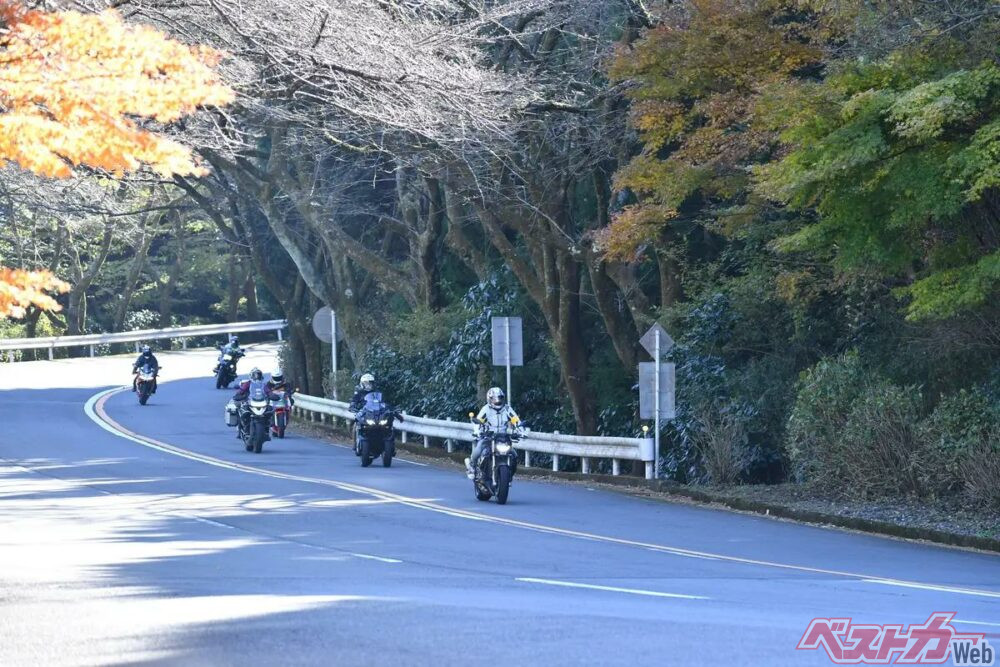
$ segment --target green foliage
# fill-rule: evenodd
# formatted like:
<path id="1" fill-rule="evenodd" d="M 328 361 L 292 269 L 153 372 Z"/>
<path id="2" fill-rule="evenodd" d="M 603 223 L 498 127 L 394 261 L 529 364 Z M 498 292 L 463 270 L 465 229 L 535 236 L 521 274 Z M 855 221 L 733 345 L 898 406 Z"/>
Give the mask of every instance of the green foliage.
<path id="1" fill-rule="evenodd" d="M 922 400 L 919 388 L 897 386 L 881 378 L 864 367 L 856 353 L 849 353 L 837 359 L 823 360 L 803 375 L 798 395 L 789 420 L 787 440 L 788 452 L 797 477 L 844 496 L 868 497 L 901 494 L 927 495 L 940 487 L 940 472 L 934 450 L 927 446 L 918 427 L 921 418 Z"/>
<path id="2" fill-rule="evenodd" d="M 373 372 L 398 407 L 412 414 L 466 420 L 468 411 L 478 411 L 484 401 L 487 388 L 493 385 L 505 386 L 504 369 L 492 366 L 490 335 L 492 317 L 524 312 L 525 302 L 508 277 L 494 277 L 471 288 L 458 306 L 441 315 L 439 323 L 432 315 L 419 313 L 403 320 L 414 326 L 414 336 L 407 336 L 405 327 L 396 327 L 373 342 L 362 365 L 364 369 Z M 549 390 L 557 381 L 558 375 L 551 351 L 533 317 L 524 317 L 525 367 L 514 369 L 514 405 L 524 420 L 537 430 L 566 430 L 573 421 L 568 406 Z"/>
<path id="3" fill-rule="evenodd" d="M 907 315 L 914 320 L 949 317 L 980 306 L 997 294 L 998 273 L 995 244 L 983 243 L 983 225 L 997 225 L 996 214 L 978 204 L 982 198 L 993 196 L 998 177 L 996 157 L 1000 152 L 995 116 L 1000 110 L 1000 68 L 989 62 L 969 70 L 937 60 L 920 53 L 912 62 L 902 57 L 867 65 L 853 65 L 815 86 L 823 88 L 829 105 L 825 114 L 801 121 L 784 134 L 794 147 L 782 160 L 759 169 L 759 190 L 800 210 L 815 209 L 819 218 L 775 244 L 781 250 L 833 252 L 835 267 L 844 272 L 876 271 L 888 278 L 915 274 L 917 279 L 899 292 L 910 299 Z"/>

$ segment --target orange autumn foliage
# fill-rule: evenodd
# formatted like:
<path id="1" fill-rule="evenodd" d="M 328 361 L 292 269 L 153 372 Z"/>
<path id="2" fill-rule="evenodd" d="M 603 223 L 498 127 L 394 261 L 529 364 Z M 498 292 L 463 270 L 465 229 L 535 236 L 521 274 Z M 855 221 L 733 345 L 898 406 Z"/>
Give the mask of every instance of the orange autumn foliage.
<path id="1" fill-rule="evenodd" d="M 25 313 L 26 308 L 32 305 L 44 310 L 58 310 L 59 306 L 52 297 L 48 295 L 45 291 L 65 291 L 69 286 L 57 279 L 49 271 L 30 271 L 0 267 L 0 317 L 22 317 Z"/>
<path id="2" fill-rule="evenodd" d="M 0 0 L 0 165 L 11 161 L 41 176 L 60 178 L 72 177 L 75 167 L 86 166 L 120 177 L 145 165 L 163 176 L 197 174 L 202 171 L 186 146 L 140 125 L 139 120 L 171 123 L 205 105 L 223 105 L 233 100 L 233 92 L 221 82 L 214 69 L 222 54 L 209 48 L 187 46 L 150 27 L 125 25 L 117 13 L 109 10 L 95 15 L 73 11 L 49 12 L 28 9 L 20 3 Z M 59 305 L 45 291 L 66 291 L 67 285 L 46 271 L 24 271 L 0 267 L 0 317 L 22 317 L 29 306 L 58 311 Z"/>
<path id="3" fill-rule="evenodd" d="M 74 167 L 84 165 L 120 176 L 145 164 L 162 175 L 199 173 L 189 150 L 176 141 L 139 126 L 138 118 L 169 124 L 201 106 L 227 104 L 234 93 L 220 81 L 213 68 L 221 54 L 209 48 L 187 46 L 150 27 L 126 25 L 114 10 L 89 15 L 74 11 L 48 12 L 26 9 L 21 3 L 0 0 L 0 100 L 0 161 L 12 161 L 33 172 L 50 177 L 71 177 Z"/>

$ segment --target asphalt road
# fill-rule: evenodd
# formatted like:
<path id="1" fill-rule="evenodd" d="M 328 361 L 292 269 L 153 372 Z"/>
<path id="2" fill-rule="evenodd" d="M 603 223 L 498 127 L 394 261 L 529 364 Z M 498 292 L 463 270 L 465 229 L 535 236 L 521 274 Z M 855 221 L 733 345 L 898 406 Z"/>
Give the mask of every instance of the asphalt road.
<path id="1" fill-rule="evenodd" d="M 935 611 L 955 611 L 957 629 L 986 633 L 994 648 L 1000 647 L 1000 557 L 620 495 L 577 485 L 516 480 L 508 506 L 477 502 L 464 474 L 406 461 L 363 469 L 350 450 L 297 435 L 293 424 L 287 440 L 266 443 L 262 455 L 249 454 L 222 420 L 228 393 L 215 390 L 209 376 L 211 353 L 162 354 L 163 383 L 145 408 L 126 390 L 96 402 L 94 396 L 129 378 L 130 358 L 112 358 L 0 365 L 0 634 L 0 665 L 157 664 L 212 665 L 466 665 L 480 660 L 525 665 L 831 665 L 825 654 L 794 649 L 811 619 L 849 617 L 864 623 L 918 624 Z M 240 363 L 272 365 L 267 348 Z M 102 410 L 117 426 L 96 423 Z M 110 431 L 115 428 L 142 436 L 131 439 Z"/>

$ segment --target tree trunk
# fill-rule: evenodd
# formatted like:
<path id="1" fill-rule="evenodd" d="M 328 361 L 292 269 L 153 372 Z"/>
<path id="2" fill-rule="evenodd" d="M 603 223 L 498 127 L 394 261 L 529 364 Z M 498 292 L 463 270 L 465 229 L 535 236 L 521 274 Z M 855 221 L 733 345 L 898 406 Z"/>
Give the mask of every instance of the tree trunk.
<path id="1" fill-rule="evenodd" d="M 259 321 L 260 317 L 257 298 L 256 283 L 253 273 L 247 270 L 244 285 L 244 293 L 246 300 L 247 317 L 249 321 Z"/>
<path id="2" fill-rule="evenodd" d="M 183 232 L 183 225 L 178 214 L 174 213 L 172 224 L 174 231 L 176 246 L 174 260 L 169 270 L 166 282 L 161 282 L 159 304 L 159 325 L 162 329 L 171 326 L 173 306 L 173 298 L 183 267 L 185 240 Z"/>
<path id="3" fill-rule="evenodd" d="M 85 331 L 86 325 L 87 291 L 96 278 L 104 264 L 109 254 L 113 236 L 113 225 L 110 221 L 106 221 L 100 246 L 88 265 L 84 268 L 78 247 L 71 243 L 71 250 L 73 265 L 74 282 L 68 296 L 66 315 L 67 331 L 68 335 L 79 335 Z"/>
<path id="4" fill-rule="evenodd" d="M 122 295 L 115 309 L 113 320 L 113 331 L 122 331 L 134 293 L 136 285 L 142 273 L 154 234 L 148 228 L 148 219 L 144 216 L 140 225 L 141 236 L 126 277 Z"/>
<path id="5" fill-rule="evenodd" d="M 239 316 L 240 287 L 244 279 L 243 272 L 237 257 L 234 253 L 227 263 L 228 282 L 227 285 L 227 322 L 238 322 Z"/>

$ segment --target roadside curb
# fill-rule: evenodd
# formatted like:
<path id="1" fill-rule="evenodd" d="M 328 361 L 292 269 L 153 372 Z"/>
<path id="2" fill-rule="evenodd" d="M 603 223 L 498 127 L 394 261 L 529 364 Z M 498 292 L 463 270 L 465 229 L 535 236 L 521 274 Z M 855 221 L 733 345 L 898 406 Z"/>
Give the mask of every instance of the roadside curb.
<path id="1" fill-rule="evenodd" d="M 872 534 L 1000 553 L 1000 539 L 957 533 L 936 529 L 902 525 L 891 522 L 803 509 L 775 503 L 732 497 L 686 486 L 673 481 L 647 480 L 639 477 L 576 473 L 548 470 L 520 465 L 517 472 L 518 476 L 535 479 L 555 479 L 576 483 L 595 483 L 619 488 L 624 492 L 648 492 L 742 512 L 791 520 L 814 525 L 833 526 Z M 428 448 L 408 443 L 397 443 L 397 449 L 419 456 L 448 461 L 464 466 L 465 452 L 449 453 L 436 447 Z M 328 434 L 348 435 L 347 431 L 326 424 L 308 423 Z"/>

